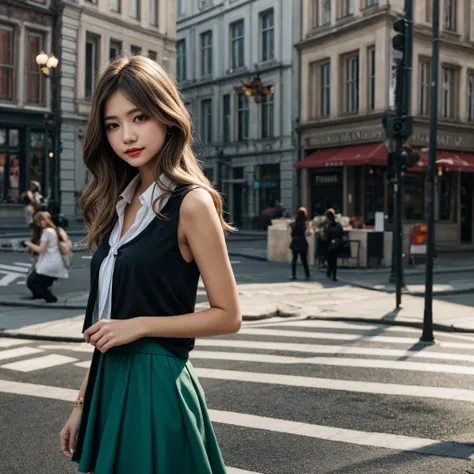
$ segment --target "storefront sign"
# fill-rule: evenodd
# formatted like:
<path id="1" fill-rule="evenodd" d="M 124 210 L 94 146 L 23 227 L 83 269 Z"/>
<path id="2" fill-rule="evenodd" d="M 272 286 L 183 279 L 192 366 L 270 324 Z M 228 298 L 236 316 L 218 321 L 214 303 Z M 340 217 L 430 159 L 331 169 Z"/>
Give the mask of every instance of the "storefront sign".
<path id="1" fill-rule="evenodd" d="M 314 175 L 313 179 L 313 183 L 316 185 L 327 185 L 338 184 L 340 181 L 340 175 L 336 174 L 324 174 L 320 175 Z"/>
<path id="2" fill-rule="evenodd" d="M 463 146 L 463 137 L 458 135 L 454 135 L 442 134 L 438 133 L 437 138 L 437 142 L 438 146 L 447 147 L 451 147 L 455 149 Z M 424 144 L 429 145 L 429 133 L 421 132 L 416 132 L 413 136 L 414 141 Z"/>
<path id="3" fill-rule="evenodd" d="M 382 128 L 378 129 L 361 130 L 353 131 L 349 131 L 330 133 L 326 133 L 322 135 L 310 138 L 310 143 L 316 145 L 333 144 L 335 145 L 348 143 L 362 141 L 376 141 L 384 139 L 384 134 Z"/>

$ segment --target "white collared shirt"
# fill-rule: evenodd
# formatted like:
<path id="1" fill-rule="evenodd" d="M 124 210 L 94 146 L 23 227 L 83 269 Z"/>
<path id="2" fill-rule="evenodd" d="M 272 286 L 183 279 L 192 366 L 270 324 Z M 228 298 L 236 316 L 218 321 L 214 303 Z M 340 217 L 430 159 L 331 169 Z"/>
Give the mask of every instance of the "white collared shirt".
<path id="1" fill-rule="evenodd" d="M 138 211 L 134 222 L 130 227 L 124 236 L 120 238 L 123 226 L 125 210 L 127 206 L 132 202 L 136 189 L 140 182 L 140 177 L 138 174 L 129 184 L 121 195 L 116 207 L 118 219 L 109 238 L 110 249 L 108 254 L 101 264 L 99 275 L 98 288 L 98 292 L 95 310 L 94 320 L 107 319 L 111 319 L 112 295 L 112 285 L 115 263 L 115 259 L 119 248 L 137 236 L 152 222 L 156 215 L 151 205 L 162 193 L 161 189 L 154 182 L 139 198 L 142 206 Z M 171 184 L 165 176 L 161 175 L 159 179 L 166 187 Z M 159 202 L 158 209 L 159 212 L 167 202 L 167 198 Z"/>

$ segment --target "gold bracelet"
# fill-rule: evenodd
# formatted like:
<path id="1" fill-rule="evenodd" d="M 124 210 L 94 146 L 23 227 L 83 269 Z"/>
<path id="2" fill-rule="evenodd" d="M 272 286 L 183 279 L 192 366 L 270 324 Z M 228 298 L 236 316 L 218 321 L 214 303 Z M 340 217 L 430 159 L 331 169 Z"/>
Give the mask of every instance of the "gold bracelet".
<path id="1" fill-rule="evenodd" d="M 78 407 L 82 408 L 83 407 L 84 399 L 80 397 L 74 402 L 74 407 Z"/>

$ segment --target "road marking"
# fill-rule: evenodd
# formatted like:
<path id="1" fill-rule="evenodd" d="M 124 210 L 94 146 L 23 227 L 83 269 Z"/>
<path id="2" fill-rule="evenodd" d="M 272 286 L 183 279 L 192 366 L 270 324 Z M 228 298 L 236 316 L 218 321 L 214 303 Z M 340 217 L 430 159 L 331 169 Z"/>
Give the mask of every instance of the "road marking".
<path id="1" fill-rule="evenodd" d="M 242 262 L 238 260 L 230 260 L 230 263 L 233 264 L 239 264 Z"/>
<path id="2" fill-rule="evenodd" d="M 433 455 L 467 459 L 474 459 L 473 446 L 456 443 L 451 443 L 428 439 L 381 433 L 359 431 L 321 425 L 309 424 L 288 420 L 224 411 L 209 409 L 209 414 L 212 422 L 248 428 L 289 434 L 365 446 L 376 447 L 404 451 L 416 452 L 427 455 Z M 73 402 L 77 396 L 77 389 L 73 389 L 0 380 L 0 392 Z"/>
<path id="3" fill-rule="evenodd" d="M 0 286 L 7 286 L 18 278 L 22 278 L 25 276 L 24 275 L 20 273 L 16 273 L 10 272 L 3 276 L 0 280 Z M 7 273 L 1 270 L 0 270 L 0 273 Z"/>
<path id="4" fill-rule="evenodd" d="M 86 361 L 82 362 L 73 364 L 78 367 L 87 369 L 90 368 L 91 362 L 92 361 Z"/>
<path id="5" fill-rule="evenodd" d="M 355 342 L 374 342 L 389 343 L 412 344 L 416 344 L 420 343 L 419 339 L 405 337 L 375 336 L 367 336 L 354 334 L 334 333 L 302 331 L 281 330 L 277 329 L 244 328 L 239 330 L 239 334 L 268 336 L 275 337 L 292 337 L 305 338 L 322 339 L 341 340 Z"/>
<path id="6" fill-rule="evenodd" d="M 421 333 L 421 329 L 401 326 L 390 326 L 382 324 L 362 323 L 327 320 L 306 320 L 299 321 L 292 321 L 288 322 L 282 321 L 267 324 L 270 326 L 275 325 L 288 327 L 311 328 L 338 329 L 372 331 L 379 330 L 392 332 L 398 332 Z"/>
<path id="7" fill-rule="evenodd" d="M 226 465 L 226 468 L 227 474 L 259 474 L 259 473 L 252 471 L 244 470 L 236 468 L 228 467 Z"/>
<path id="8" fill-rule="evenodd" d="M 338 345 L 327 345 L 292 343 L 285 343 L 261 341 L 247 341 L 212 339 L 198 339 L 197 346 L 218 347 L 226 348 L 231 347 L 236 348 L 274 350 L 293 352 L 300 352 L 314 354 L 360 355 L 371 355 L 379 357 L 416 358 L 467 361 L 474 362 L 474 356 L 469 354 L 458 354 L 438 352 L 431 351 L 426 348 L 418 351 L 412 350 L 386 349 L 379 348 L 357 347 Z"/>
<path id="9" fill-rule="evenodd" d="M 7 360 L 5 359 L 20 357 L 35 354 L 44 352 L 43 350 L 35 348 L 29 347 L 18 347 L 20 348 L 9 349 L 1 351 L 0 352 L 0 360 Z"/>
<path id="10" fill-rule="evenodd" d="M 415 452 L 427 455 L 433 455 L 467 459 L 474 459 L 473 447 L 469 445 L 445 442 L 434 440 L 382 433 L 367 432 L 298 422 L 254 415 L 209 409 L 209 413 L 212 422 L 263 430 L 303 436 L 319 439 L 373 447 L 377 447 L 395 450 Z"/>
<path id="11" fill-rule="evenodd" d="M 14 262 L 14 266 L 15 265 L 27 268 L 28 269 L 30 268 L 31 264 L 22 262 Z"/>
<path id="12" fill-rule="evenodd" d="M 34 342 L 34 341 L 26 339 L 6 338 L 0 338 L 0 348 L 10 347 L 13 346 L 17 345 L 28 344 Z"/>
<path id="13" fill-rule="evenodd" d="M 47 345 L 41 345 L 37 347 L 47 350 L 66 350 L 76 352 L 93 353 L 94 347 L 88 344 L 76 344 L 78 345 L 70 344 L 51 344 Z"/>
<path id="14" fill-rule="evenodd" d="M 26 285 L 26 281 L 19 281 L 18 280 L 17 285 Z"/>
<path id="15" fill-rule="evenodd" d="M 320 389 L 386 395 L 403 396 L 439 399 L 468 402 L 472 403 L 474 400 L 474 391 L 463 389 L 436 387 L 373 382 L 357 381 L 310 377 L 255 372 L 202 368 L 195 368 L 195 371 L 199 378 L 203 378 L 267 384 Z"/>
<path id="16" fill-rule="evenodd" d="M 84 259 L 88 260 L 92 259 L 92 256 L 81 256 L 82 259 Z"/>
<path id="17" fill-rule="evenodd" d="M 0 264 L 0 270 L 4 270 L 13 271 L 21 273 L 22 272 L 27 273 L 28 269 L 26 268 L 21 268 L 17 266 L 8 265 Z"/>
<path id="18" fill-rule="evenodd" d="M 74 362 L 78 360 L 74 358 L 55 354 L 52 354 L 44 356 L 25 360 L 7 364 L 0 367 L 0 368 L 17 371 L 24 372 L 30 372 L 42 369 L 49 368 Z"/>

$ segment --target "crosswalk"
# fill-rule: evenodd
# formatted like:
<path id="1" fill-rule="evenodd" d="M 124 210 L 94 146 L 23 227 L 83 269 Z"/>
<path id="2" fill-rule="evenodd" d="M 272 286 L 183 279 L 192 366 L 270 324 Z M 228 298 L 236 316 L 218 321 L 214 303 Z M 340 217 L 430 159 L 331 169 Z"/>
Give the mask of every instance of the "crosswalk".
<path id="1" fill-rule="evenodd" d="M 238 335 L 199 339 L 190 358 L 205 390 L 212 421 L 218 426 L 244 433 L 265 433 L 267 441 L 271 436 L 284 435 L 293 440 L 309 439 L 347 445 L 463 460 L 474 461 L 474 446 L 456 433 L 456 428 L 447 436 L 427 436 L 428 431 L 414 430 L 410 422 L 375 426 L 357 413 L 364 411 L 363 405 L 382 401 L 393 410 L 402 410 L 393 416 L 403 418 L 403 406 L 415 404 L 419 410 L 427 406 L 436 411 L 426 414 L 432 422 L 437 423 L 437 413 L 458 406 L 471 417 L 474 413 L 474 336 L 455 334 L 438 334 L 439 341 L 434 345 L 420 343 L 418 329 L 339 321 L 305 320 L 281 321 L 246 323 Z M 0 339 L 0 393 L 5 393 L 70 401 L 77 395 L 77 387 L 65 388 L 10 380 L 12 373 L 23 374 L 52 371 L 63 365 L 80 371 L 89 368 L 92 349 L 88 344 L 56 343 L 14 339 Z M 294 404 L 286 405 L 282 411 L 280 397 L 285 394 L 284 390 L 292 390 L 295 405 L 313 399 L 313 405 L 306 406 L 307 416 L 302 418 Z M 343 400 L 343 404 L 354 408 L 354 415 L 345 419 L 336 407 L 335 400 Z M 257 410 L 255 401 L 273 391 L 275 396 Z M 259 473 L 254 470 L 241 470 L 242 466 L 227 469 L 230 474 Z M 227 398 L 236 404 L 223 405 L 221 398 Z M 217 386 L 224 394 L 216 395 Z M 328 406 L 323 412 L 319 404 Z M 442 429 L 432 431 L 442 433 Z"/>
<path id="2" fill-rule="evenodd" d="M 23 262 L 15 262 L 12 264 L 0 264 L 0 287 L 5 287 L 11 284 L 15 283 L 21 285 L 25 285 L 24 277 L 28 271 L 30 264 Z"/>

